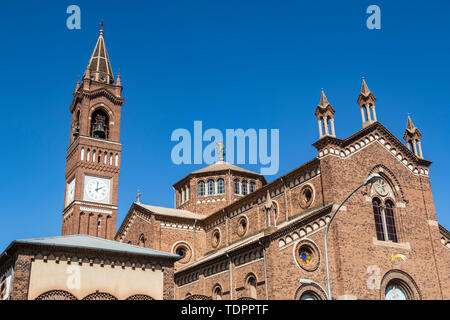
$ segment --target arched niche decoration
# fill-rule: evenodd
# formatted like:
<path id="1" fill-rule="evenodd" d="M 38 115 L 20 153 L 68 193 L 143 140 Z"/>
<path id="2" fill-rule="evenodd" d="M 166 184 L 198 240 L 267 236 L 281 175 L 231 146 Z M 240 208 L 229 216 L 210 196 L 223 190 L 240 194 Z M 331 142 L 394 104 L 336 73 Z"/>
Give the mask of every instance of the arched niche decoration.
<path id="1" fill-rule="evenodd" d="M 82 299 L 83 300 L 118 300 L 116 297 L 108 293 L 102 292 L 97 292 L 90 294 Z"/>
<path id="2" fill-rule="evenodd" d="M 127 298 L 126 300 L 156 300 L 150 296 L 143 294 L 135 294 L 137 295 L 133 295 Z"/>
<path id="3" fill-rule="evenodd" d="M 327 300 L 327 296 L 326 294 L 318 285 L 314 284 L 302 284 L 296 291 L 294 297 L 295 300 Z M 305 296 L 309 296 L 312 298 L 310 299 L 304 299 Z"/>
<path id="4" fill-rule="evenodd" d="M 211 297 L 205 295 L 193 294 L 194 295 L 190 295 L 183 300 L 211 300 Z"/>
<path id="5" fill-rule="evenodd" d="M 78 300 L 75 296 L 68 292 L 63 290 L 52 290 L 44 293 L 38 296 L 35 300 Z"/>
<path id="6" fill-rule="evenodd" d="M 394 269 L 387 272 L 383 277 L 380 284 L 380 299 L 385 301 L 387 291 L 390 287 L 395 286 L 400 289 L 405 296 L 406 300 L 421 300 L 422 296 L 418 286 L 412 277 L 407 273 L 401 270 Z"/>

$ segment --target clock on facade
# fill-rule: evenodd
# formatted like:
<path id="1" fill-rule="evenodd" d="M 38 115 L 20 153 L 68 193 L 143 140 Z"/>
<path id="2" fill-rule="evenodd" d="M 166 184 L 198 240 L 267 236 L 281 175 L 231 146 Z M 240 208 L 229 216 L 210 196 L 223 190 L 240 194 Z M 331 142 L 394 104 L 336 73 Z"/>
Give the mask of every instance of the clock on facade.
<path id="1" fill-rule="evenodd" d="M 85 175 L 84 192 L 84 200 L 89 201 L 105 203 L 109 203 L 110 201 L 109 197 L 110 193 L 110 180 L 108 179 L 101 178 Z"/>
<path id="2" fill-rule="evenodd" d="M 75 179 L 76 178 L 72 179 L 70 183 L 68 184 L 67 189 L 66 201 L 66 205 L 68 205 L 74 200 L 75 188 Z"/>

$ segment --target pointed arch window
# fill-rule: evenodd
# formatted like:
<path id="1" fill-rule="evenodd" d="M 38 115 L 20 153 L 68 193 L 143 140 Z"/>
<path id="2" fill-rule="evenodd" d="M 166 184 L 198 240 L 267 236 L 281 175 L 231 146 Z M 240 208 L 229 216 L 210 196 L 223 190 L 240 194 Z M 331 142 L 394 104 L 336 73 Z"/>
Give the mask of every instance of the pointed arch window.
<path id="1" fill-rule="evenodd" d="M 249 297 L 255 299 L 257 298 L 257 282 L 255 276 L 252 274 L 248 276 L 246 281 L 246 285 L 248 292 Z"/>
<path id="2" fill-rule="evenodd" d="M 255 191 L 256 187 L 256 185 L 254 181 L 251 181 L 249 187 L 249 192 L 251 193 Z"/>
<path id="3" fill-rule="evenodd" d="M 213 299 L 216 300 L 222 300 L 222 289 L 220 285 L 218 283 L 213 289 Z"/>
<path id="4" fill-rule="evenodd" d="M 139 240 L 139 246 L 141 247 L 145 247 L 145 244 L 146 240 L 143 234 L 141 234 Z"/>
<path id="5" fill-rule="evenodd" d="M 217 193 L 220 194 L 224 194 L 225 192 L 225 186 L 224 179 L 219 179 L 217 182 Z"/>
<path id="6" fill-rule="evenodd" d="M 215 181 L 213 180 L 209 180 L 208 183 L 208 195 L 214 195 L 215 193 Z"/>
<path id="7" fill-rule="evenodd" d="M 205 183 L 204 181 L 200 181 L 199 183 L 198 181 L 198 196 L 204 196 L 205 194 Z"/>
<path id="8" fill-rule="evenodd" d="M 379 240 L 383 241 L 385 240 L 383 228 L 382 210 L 381 206 L 381 202 L 378 198 L 374 198 L 372 201 L 375 223 L 377 238 Z"/>
<path id="9" fill-rule="evenodd" d="M 378 240 L 383 241 L 387 241 L 398 242 L 397 232 L 395 222 L 394 207 L 394 203 L 390 200 L 385 200 L 384 206 L 379 198 L 374 198 L 372 201 L 376 232 Z"/>
<path id="10" fill-rule="evenodd" d="M 247 195 L 248 193 L 248 186 L 247 181 L 244 180 L 242 183 L 242 193 L 243 195 Z"/>
<path id="11" fill-rule="evenodd" d="M 238 179 L 235 179 L 234 182 L 234 193 L 236 194 L 240 194 L 240 183 Z"/>
<path id="12" fill-rule="evenodd" d="M 76 113 L 76 114 L 73 125 L 73 134 L 74 140 L 77 136 L 78 137 L 80 130 L 80 122 L 81 116 L 80 111 L 79 109 Z"/>
<path id="13" fill-rule="evenodd" d="M 385 204 L 385 211 L 386 227 L 387 231 L 388 239 L 394 242 L 398 242 L 394 215 L 394 205 L 391 200 L 387 200 Z"/>

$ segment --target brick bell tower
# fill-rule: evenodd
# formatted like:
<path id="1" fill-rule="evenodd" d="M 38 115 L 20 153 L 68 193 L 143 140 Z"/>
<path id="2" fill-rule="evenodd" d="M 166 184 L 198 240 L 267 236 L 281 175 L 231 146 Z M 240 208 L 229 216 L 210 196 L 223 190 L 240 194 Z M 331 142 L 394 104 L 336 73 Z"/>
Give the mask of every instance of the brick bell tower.
<path id="1" fill-rule="evenodd" d="M 120 133 L 121 111 L 124 100 L 121 96 L 122 90 L 120 74 L 115 82 L 104 40 L 102 23 L 100 34 L 81 83 L 77 82 L 73 100 L 69 110 L 72 114 L 70 134 L 70 143 L 67 151 L 65 177 L 66 181 L 66 188 L 63 214 L 62 235 L 81 234 L 87 234 L 102 238 L 113 239 L 116 233 L 118 181 L 119 177 L 121 153 Z"/>

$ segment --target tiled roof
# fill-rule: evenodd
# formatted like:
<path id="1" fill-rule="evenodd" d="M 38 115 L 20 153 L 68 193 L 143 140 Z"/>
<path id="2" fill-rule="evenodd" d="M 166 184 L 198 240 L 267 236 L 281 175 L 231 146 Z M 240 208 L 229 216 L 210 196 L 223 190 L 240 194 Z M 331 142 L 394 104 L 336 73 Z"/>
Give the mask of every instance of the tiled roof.
<path id="1" fill-rule="evenodd" d="M 193 174 L 203 173 L 219 171 L 231 170 L 241 172 L 248 173 L 256 175 L 261 175 L 254 172 L 236 166 L 224 161 L 219 161 L 211 165 L 201 169 L 193 172 Z"/>
<path id="2" fill-rule="evenodd" d="M 156 250 L 141 247 L 111 240 L 108 240 L 87 235 L 81 234 L 75 235 L 49 237 L 44 238 L 22 239 L 16 240 L 10 245 L 17 244 L 24 244 L 39 245 L 72 248 L 80 248 L 98 250 L 102 250 L 114 252 L 149 256 L 161 258 L 169 258 L 176 259 L 180 258 L 178 255 Z"/>
<path id="3" fill-rule="evenodd" d="M 134 203 L 156 214 L 174 217 L 179 217 L 184 218 L 195 219 L 200 220 L 205 219 L 205 216 L 200 214 L 195 213 L 185 210 L 170 208 L 155 206 L 142 204 L 140 203 Z"/>

